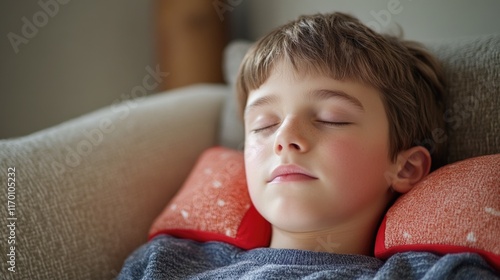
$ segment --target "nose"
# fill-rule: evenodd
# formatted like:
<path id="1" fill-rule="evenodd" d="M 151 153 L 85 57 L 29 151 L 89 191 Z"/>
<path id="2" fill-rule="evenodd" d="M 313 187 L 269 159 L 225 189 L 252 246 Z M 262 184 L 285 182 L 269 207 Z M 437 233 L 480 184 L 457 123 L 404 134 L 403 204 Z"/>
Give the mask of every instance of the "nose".
<path id="1" fill-rule="evenodd" d="M 274 150 L 277 155 L 288 152 L 296 152 L 303 153 L 308 151 L 310 147 L 309 141 L 307 139 L 307 132 L 305 126 L 298 119 L 294 118 L 289 118 L 282 123 L 278 130 L 276 134 L 274 146 Z"/>

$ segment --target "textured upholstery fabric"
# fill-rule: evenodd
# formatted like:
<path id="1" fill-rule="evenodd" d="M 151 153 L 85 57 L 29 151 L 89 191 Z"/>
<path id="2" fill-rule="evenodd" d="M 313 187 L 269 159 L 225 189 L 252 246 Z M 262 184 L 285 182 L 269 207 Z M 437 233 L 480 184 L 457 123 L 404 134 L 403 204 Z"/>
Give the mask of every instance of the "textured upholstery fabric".
<path id="1" fill-rule="evenodd" d="M 387 258 L 399 252 L 414 251 L 423 251 L 441 254 L 464 252 L 475 252 L 481 255 L 493 266 L 500 270 L 500 240 L 498 235 L 500 231 L 500 154 L 494 154 L 471 158 L 447 165 L 433 172 L 407 193 L 400 197 L 386 213 L 378 232 L 375 248 L 375 257 Z"/>
<path id="2" fill-rule="evenodd" d="M 493 34 L 470 38 L 465 38 L 427 43 L 430 50 L 439 58 L 443 65 L 448 83 L 449 92 L 445 102 L 447 109 L 443 117 L 447 125 L 448 163 L 476 156 L 500 153 L 500 34 Z"/>
<path id="3" fill-rule="evenodd" d="M 252 43 L 248 41 L 234 41 L 227 46 L 224 52 L 224 73 L 225 79 L 231 89 L 233 89 L 233 94 L 227 96 L 222 112 L 221 125 L 221 129 L 219 133 L 220 144 L 226 147 L 236 149 L 243 149 L 244 143 L 244 128 L 235 94 L 235 88 L 236 80 L 240 65 L 248 49 Z"/>
<path id="4" fill-rule="evenodd" d="M 271 231 L 270 224 L 259 213 L 252 204 L 247 188 L 244 163 L 244 156 L 242 152 L 218 146 L 206 150 L 200 157 L 182 186 L 153 224 L 150 231 L 150 239 L 160 234 L 167 234 L 183 238 L 195 240 L 200 242 L 211 241 L 222 241 L 244 249 L 250 249 L 269 246 Z"/>
<path id="5" fill-rule="evenodd" d="M 168 201 L 182 184 L 200 153 L 216 143 L 219 117 L 227 87 L 203 85 L 185 88 L 168 94 L 159 94 L 139 100 L 130 100 L 122 105 L 109 107 L 25 137 L 0 141 L 0 154 L 1 182 L 7 182 L 6 173 L 8 167 L 16 167 L 16 273 L 7 273 L 6 230 L 2 223 L 1 237 L 2 247 L 1 257 L 2 275 L 10 279 L 112 279 L 117 275 L 126 257 L 141 244 L 146 242 L 149 227 Z M 0 198 L 1 209 L 0 216 L 2 221 L 6 221 L 6 188 L 4 184 Z"/>

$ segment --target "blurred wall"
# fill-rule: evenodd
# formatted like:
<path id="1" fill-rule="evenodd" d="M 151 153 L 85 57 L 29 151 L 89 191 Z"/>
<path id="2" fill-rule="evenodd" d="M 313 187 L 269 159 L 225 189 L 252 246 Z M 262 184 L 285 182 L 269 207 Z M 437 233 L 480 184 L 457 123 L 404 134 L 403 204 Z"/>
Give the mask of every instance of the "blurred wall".
<path id="1" fill-rule="evenodd" d="M 47 0 L 29 1 L 1 0 L 0 5 L 0 93 L 0 139 L 25 135 L 78 116 L 121 100 L 127 97 L 135 86 L 141 85 L 143 77 L 148 74 L 146 67 L 156 68 L 155 43 L 154 0 L 111 0 L 105 1 Z M 215 4 L 224 1 L 230 5 L 224 10 L 219 10 L 219 17 L 230 22 L 232 38 L 256 39 L 274 28 L 302 14 L 337 10 L 351 13 L 379 30 L 393 30 L 396 22 L 403 28 L 405 37 L 423 41 L 443 38 L 500 32 L 500 17 L 496 16 L 500 8 L 500 1 L 494 0 L 371 0 L 357 1 L 335 0 L 213 0 Z M 157 89 L 152 89 L 147 93 L 153 93 Z"/>
<path id="2" fill-rule="evenodd" d="M 265 0 L 242 1 L 239 8 L 247 11 L 247 18 L 244 18 L 245 24 L 240 24 L 239 30 L 233 30 L 234 35 L 241 38 L 256 39 L 270 31 L 275 27 L 287 22 L 302 14 L 338 11 L 346 12 L 352 14 L 379 31 L 397 31 L 396 23 L 402 27 L 405 38 L 423 41 L 481 34 L 500 33 L 500 18 L 498 14 L 500 10 L 500 0 L 479 0 L 475 1 L 463 0 L 380 0 L 349 1 L 343 0 L 275 0 L 271 1 Z M 236 11 L 232 20 L 238 22 L 241 17 Z"/>
<path id="3" fill-rule="evenodd" d="M 142 84 L 142 78 L 147 74 L 145 67 L 155 68 L 154 47 L 154 24 L 151 17 L 152 1 L 120 0 L 101 1 L 97 0 L 47 0 L 33 1 L 1 0 L 0 8 L 0 139 L 28 134 L 113 103 L 125 94 L 130 94 L 132 87 Z"/>

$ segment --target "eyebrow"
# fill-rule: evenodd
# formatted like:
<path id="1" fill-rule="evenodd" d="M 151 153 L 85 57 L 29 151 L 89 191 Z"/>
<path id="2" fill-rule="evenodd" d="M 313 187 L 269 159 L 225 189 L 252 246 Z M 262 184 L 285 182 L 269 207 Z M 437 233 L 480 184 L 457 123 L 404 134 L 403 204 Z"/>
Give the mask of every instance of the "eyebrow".
<path id="1" fill-rule="evenodd" d="M 314 90 L 307 93 L 308 98 L 317 100 L 321 101 L 326 100 L 332 98 L 340 98 L 345 100 L 349 102 L 353 105 L 357 107 L 364 112 L 364 108 L 361 102 L 356 98 L 348 94 L 343 91 L 339 90 L 320 89 L 318 90 Z M 250 111 L 256 108 L 261 106 L 273 104 L 279 101 L 279 97 L 275 95 L 268 95 L 259 98 L 247 105 L 244 111 L 245 116 Z"/>
<path id="2" fill-rule="evenodd" d="M 258 107 L 265 106 L 263 105 L 268 105 L 276 103 L 280 100 L 279 99 L 276 95 L 267 95 L 269 96 L 264 96 L 259 98 L 247 105 L 244 111 L 244 113 L 245 115 L 252 110 Z"/>
<path id="3" fill-rule="evenodd" d="M 357 107 L 364 112 L 364 108 L 361 102 L 356 98 L 350 95 L 345 92 L 340 90 L 321 89 L 319 90 L 314 90 L 308 93 L 309 98 L 322 101 L 322 100 L 326 100 L 332 98 L 340 98 L 345 100 L 349 102 L 353 105 Z"/>

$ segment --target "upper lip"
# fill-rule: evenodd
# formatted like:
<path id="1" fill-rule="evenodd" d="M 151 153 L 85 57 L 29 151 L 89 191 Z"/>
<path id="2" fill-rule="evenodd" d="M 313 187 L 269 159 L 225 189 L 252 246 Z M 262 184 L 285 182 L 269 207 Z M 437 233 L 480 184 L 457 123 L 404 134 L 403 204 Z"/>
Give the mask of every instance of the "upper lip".
<path id="1" fill-rule="evenodd" d="M 312 178 L 317 179 L 317 177 L 316 177 L 309 172 L 303 168 L 297 165 L 281 165 L 275 168 L 271 174 L 269 179 L 268 182 L 272 181 L 277 177 L 285 175 L 296 174 L 302 174 L 308 176 Z"/>

